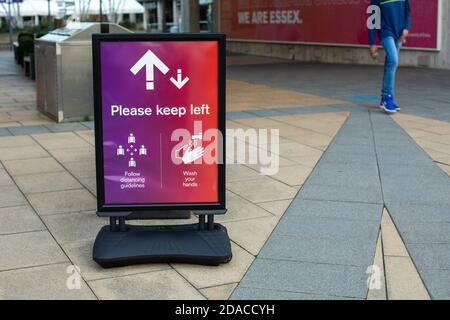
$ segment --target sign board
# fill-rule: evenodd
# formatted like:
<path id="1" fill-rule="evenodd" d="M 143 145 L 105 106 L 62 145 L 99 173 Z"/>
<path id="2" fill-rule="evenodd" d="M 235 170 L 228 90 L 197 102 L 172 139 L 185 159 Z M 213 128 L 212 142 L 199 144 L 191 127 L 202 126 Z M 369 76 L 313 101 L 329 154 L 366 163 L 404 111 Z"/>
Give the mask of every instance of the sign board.
<path id="1" fill-rule="evenodd" d="M 225 38 L 223 34 L 135 34 L 131 35 L 99 34 L 93 36 L 94 88 L 96 129 L 96 153 L 98 210 L 102 212 L 125 211 L 180 210 L 219 210 L 225 208 L 225 167 L 224 163 L 225 97 Z"/>
<path id="2" fill-rule="evenodd" d="M 270 0 L 266 1 L 252 0 L 244 1 L 230 0 L 221 2 L 221 31 L 226 33 L 228 38 L 232 40 L 241 40 L 294 43 L 353 46 L 368 45 L 368 31 L 366 25 L 368 15 L 366 12 L 371 0 L 344 0 L 334 1 L 312 0 Z M 410 0 L 412 25 L 410 35 L 405 46 L 410 48 L 427 49 L 439 49 L 438 38 L 439 0 Z"/>

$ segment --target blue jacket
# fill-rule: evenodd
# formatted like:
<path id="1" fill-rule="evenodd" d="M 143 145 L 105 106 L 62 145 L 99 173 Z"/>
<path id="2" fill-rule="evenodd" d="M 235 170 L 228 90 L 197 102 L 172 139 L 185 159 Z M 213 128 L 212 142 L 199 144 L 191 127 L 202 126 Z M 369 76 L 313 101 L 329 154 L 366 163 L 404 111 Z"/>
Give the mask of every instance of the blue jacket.
<path id="1" fill-rule="evenodd" d="M 381 15 L 381 29 L 377 30 L 380 41 L 389 36 L 395 39 L 400 38 L 402 34 L 404 29 L 410 29 L 410 5 L 409 0 L 371 0 L 371 5 L 376 5 L 380 7 Z M 375 44 L 375 31 L 377 31 L 373 29 L 369 31 L 369 44 L 371 45 Z"/>

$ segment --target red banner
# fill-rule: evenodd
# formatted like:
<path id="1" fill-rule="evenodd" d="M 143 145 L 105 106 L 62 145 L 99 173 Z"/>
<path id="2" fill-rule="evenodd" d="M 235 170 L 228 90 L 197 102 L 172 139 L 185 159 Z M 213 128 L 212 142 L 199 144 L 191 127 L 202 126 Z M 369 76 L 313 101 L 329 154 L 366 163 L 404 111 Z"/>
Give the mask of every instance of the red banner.
<path id="1" fill-rule="evenodd" d="M 310 43 L 337 45 L 367 45 L 368 31 L 366 22 L 368 18 L 367 10 L 371 0 L 235 0 L 221 1 L 221 30 L 226 33 L 229 39 Z M 411 25 L 410 36 L 405 46 L 412 48 L 437 49 L 438 45 L 438 0 L 410 0 L 411 8 Z"/>

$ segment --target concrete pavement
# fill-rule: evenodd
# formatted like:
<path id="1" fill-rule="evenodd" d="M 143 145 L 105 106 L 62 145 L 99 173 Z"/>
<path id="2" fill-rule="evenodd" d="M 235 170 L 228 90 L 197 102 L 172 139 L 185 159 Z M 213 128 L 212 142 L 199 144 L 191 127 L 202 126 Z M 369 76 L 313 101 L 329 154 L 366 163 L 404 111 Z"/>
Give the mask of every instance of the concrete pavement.
<path id="1" fill-rule="evenodd" d="M 450 224 L 450 108 L 448 88 L 450 73 L 438 70 L 400 69 L 399 96 L 404 112 L 390 117 L 375 108 L 380 68 L 292 63 L 273 59 L 246 57 L 246 63 L 231 63 L 228 69 L 227 128 L 268 128 L 280 130 L 280 170 L 273 176 L 260 176 L 259 165 L 227 164 L 227 215 L 217 219 L 227 227 L 231 238 L 234 258 L 231 263 L 217 267 L 170 264 L 146 265 L 104 270 L 91 260 L 92 244 L 98 230 L 106 221 L 95 216 L 94 134 L 91 122 L 83 123 L 53 124 L 36 112 L 32 103 L 33 83 L 28 83 L 16 68 L 9 67 L 5 57 L 0 64 L 1 91 L 9 94 L 0 100 L 0 213 L 0 244 L 6 250 L 0 261 L 0 298 L 82 299 L 227 299 L 230 295 L 234 299 L 407 299 L 450 298 L 450 233 L 448 229 Z M 71 265 L 79 266 L 82 283 L 80 290 L 69 290 L 66 285 Z M 367 286 L 367 280 L 371 274 L 379 277 L 379 286 Z M 426 78 L 421 91 L 415 89 L 418 78 Z M 12 97 L 8 87 L 21 86 Z"/>

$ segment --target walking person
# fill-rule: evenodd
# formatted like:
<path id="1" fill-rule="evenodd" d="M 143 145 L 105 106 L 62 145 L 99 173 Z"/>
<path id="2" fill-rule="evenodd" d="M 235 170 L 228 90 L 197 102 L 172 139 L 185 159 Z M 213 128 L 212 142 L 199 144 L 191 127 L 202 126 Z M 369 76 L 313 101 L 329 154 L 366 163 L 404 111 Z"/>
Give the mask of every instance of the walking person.
<path id="1" fill-rule="evenodd" d="M 371 0 L 371 5 L 376 5 L 380 8 L 381 16 L 381 27 L 377 32 L 386 54 L 386 58 L 384 68 L 384 73 L 382 86 L 380 108 L 390 114 L 400 111 L 400 107 L 395 103 L 394 94 L 395 80 L 399 57 L 399 52 L 403 43 L 405 43 L 410 29 L 410 4 L 409 0 Z M 370 52 L 372 56 L 376 56 L 378 49 L 375 43 L 375 29 L 369 29 L 369 38 Z"/>

